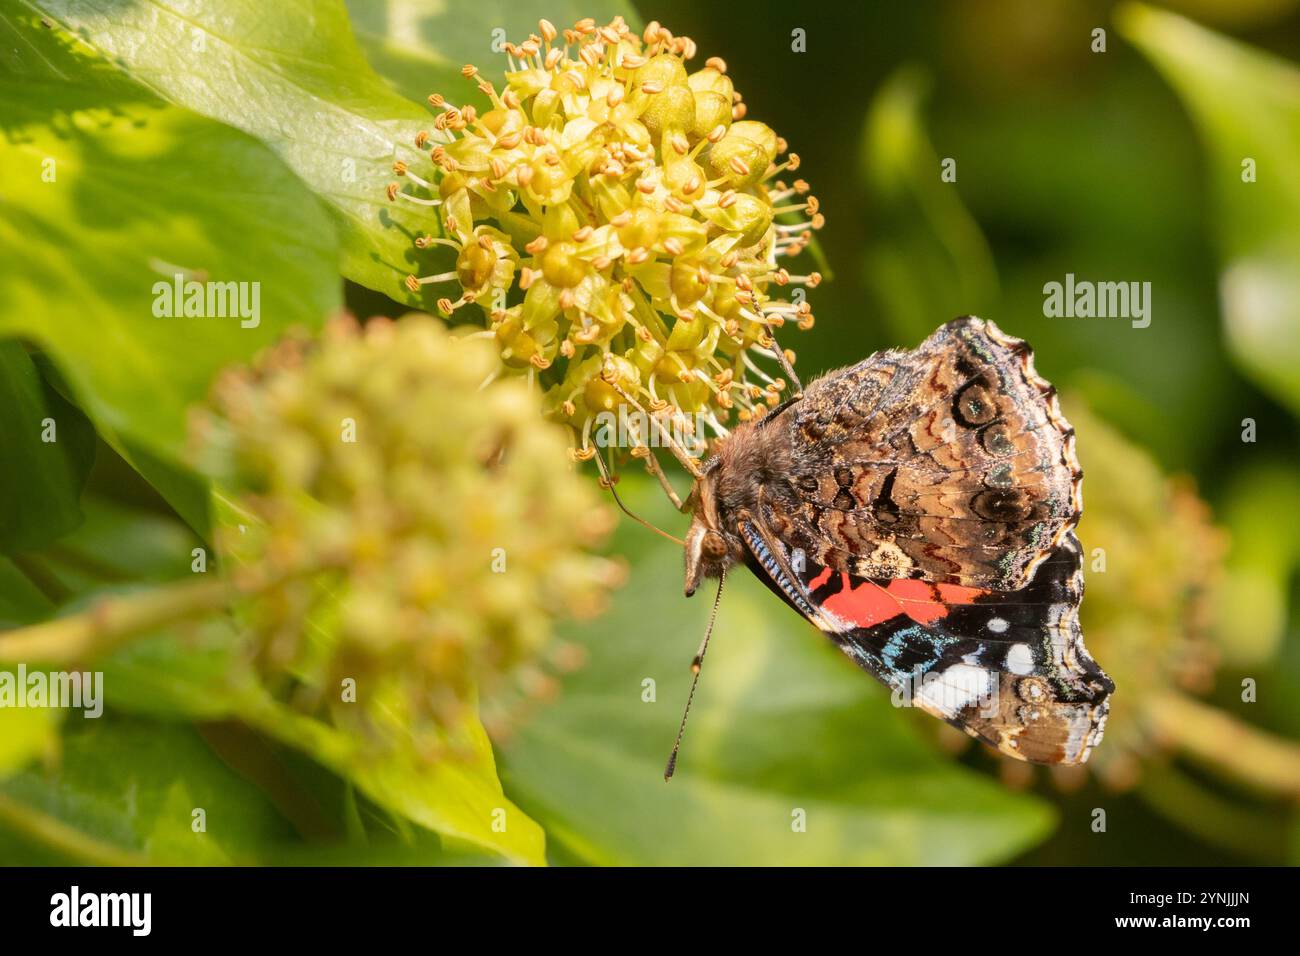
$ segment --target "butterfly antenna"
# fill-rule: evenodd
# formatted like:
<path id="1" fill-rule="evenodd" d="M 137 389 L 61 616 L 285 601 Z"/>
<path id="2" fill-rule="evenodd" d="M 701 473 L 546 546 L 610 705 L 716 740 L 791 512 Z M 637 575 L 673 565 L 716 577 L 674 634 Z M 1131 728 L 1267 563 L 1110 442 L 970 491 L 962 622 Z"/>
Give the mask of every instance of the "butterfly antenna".
<path id="1" fill-rule="evenodd" d="M 602 476 L 603 482 L 610 492 L 619 508 L 627 515 L 635 521 L 652 531 L 680 546 L 685 546 L 684 540 L 678 538 L 659 528 L 632 512 L 624 503 L 615 489 L 614 482 L 611 478 L 606 465 L 598 452 L 594 459 Z"/>
<path id="2" fill-rule="evenodd" d="M 677 735 L 665 769 L 664 777 L 665 783 L 672 778 L 694 696 L 699 682 L 702 665 L 709 643 L 721 598 L 725 579 L 725 567 L 719 575 L 719 584 L 704 637 L 691 666 L 693 677 L 684 711 Z"/>

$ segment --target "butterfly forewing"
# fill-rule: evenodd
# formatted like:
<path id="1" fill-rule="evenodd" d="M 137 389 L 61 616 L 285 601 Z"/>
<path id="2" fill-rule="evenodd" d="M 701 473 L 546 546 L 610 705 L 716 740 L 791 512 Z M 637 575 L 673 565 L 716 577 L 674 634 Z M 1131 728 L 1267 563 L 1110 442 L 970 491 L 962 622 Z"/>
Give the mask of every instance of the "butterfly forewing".
<path id="1" fill-rule="evenodd" d="M 1028 347 L 978 319 L 961 319 L 942 327 L 913 352 L 888 351 L 813 383 L 802 398 L 765 427 L 785 434 L 791 445 L 789 473 L 763 487 L 764 521 L 783 541 L 827 565 L 865 577 L 914 577 L 980 587 L 1012 590 L 1027 581 L 1032 566 L 1078 518 L 1081 505 L 1080 474 L 1073 448 L 1073 432 L 1060 414 L 1053 388 L 1036 375 Z"/>

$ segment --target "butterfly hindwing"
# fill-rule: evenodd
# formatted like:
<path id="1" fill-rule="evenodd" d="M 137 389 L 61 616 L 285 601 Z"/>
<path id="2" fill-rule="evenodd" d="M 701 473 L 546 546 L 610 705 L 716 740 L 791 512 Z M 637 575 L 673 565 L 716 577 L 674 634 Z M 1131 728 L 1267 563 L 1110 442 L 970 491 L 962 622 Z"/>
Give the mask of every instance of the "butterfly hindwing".
<path id="1" fill-rule="evenodd" d="M 838 571 L 789 552 L 784 545 L 747 526 L 744 536 L 754 558 L 750 566 L 774 591 L 827 634 L 857 664 L 895 691 L 895 698 L 921 708 L 1014 757 L 1040 763 L 1081 764 L 1101 738 L 1113 685 L 1085 649 L 1076 614 L 1082 591 L 1081 556 L 1077 538 L 1069 532 L 1038 566 L 1030 583 L 1016 591 L 998 591 L 910 579 L 869 579 Z"/>

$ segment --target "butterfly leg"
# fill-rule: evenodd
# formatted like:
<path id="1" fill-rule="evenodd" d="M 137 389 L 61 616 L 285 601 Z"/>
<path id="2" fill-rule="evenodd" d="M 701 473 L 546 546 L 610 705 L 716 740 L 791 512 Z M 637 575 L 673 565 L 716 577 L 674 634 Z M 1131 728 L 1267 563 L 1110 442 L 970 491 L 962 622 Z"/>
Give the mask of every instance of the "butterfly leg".
<path id="1" fill-rule="evenodd" d="M 615 487 L 618 476 L 612 472 L 612 464 L 607 466 L 602 456 L 596 453 L 594 459 L 601 474 L 599 481 L 600 486 L 608 490 L 619 508 L 631 518 L 648 529 L 679 545 L 684 545 L 684 541 L 658 528 L 630 510 L 620 497 Z"/>
<path id="2" fill-rule="evenodd" d="M 647 448 L 645 463 L 646 470 L 655 477 L 666 495 L 678 511 L 683 513 L 687 512 L 687 507 L 674 488 L 656 459 L 652 450 Z"/>

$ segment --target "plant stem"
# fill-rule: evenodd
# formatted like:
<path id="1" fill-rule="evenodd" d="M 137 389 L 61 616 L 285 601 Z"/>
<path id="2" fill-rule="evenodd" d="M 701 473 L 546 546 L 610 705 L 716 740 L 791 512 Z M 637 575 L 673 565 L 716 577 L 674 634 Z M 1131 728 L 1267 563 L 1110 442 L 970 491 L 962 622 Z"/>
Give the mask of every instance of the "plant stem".
<path id="1" fill-rule="evenodd" d="M 51 604 L 58 605 L 69 597 L 71 591 L 37 558 L 31 554 L 17 554 L 11 556 L 12 563 L 42 594 Z"/>
<path id="2" fill-rule="evenodd" d="M 1156 697 L 1148 703 L 1147 716 L 1154 722 L 1157 733 L 1176 743 L 1185 754 L 1223 770 L 1237 780 L 1265 793 L 1295 799 L 1300 796 L 1300 747 L 1244 722 L 1216 708 L 1178 693 L 1168 693 Z"/>
<path id="3" fill-rule="evenodd" d="M 82 612 L 13 630 L 0 636 L 0 661 L 19 662 L 37 661 L 50 664 L 67 664 L 87 659 L 108 650 L 129 638 L 184 618 L 225 606 L 231 594 L 230 586 L 218 576 L 204 576 L 196 580 L 165 585 L 130 594 L 105 598 Z"/>

